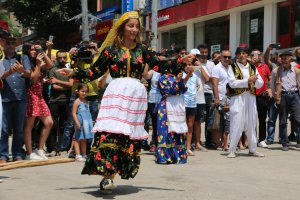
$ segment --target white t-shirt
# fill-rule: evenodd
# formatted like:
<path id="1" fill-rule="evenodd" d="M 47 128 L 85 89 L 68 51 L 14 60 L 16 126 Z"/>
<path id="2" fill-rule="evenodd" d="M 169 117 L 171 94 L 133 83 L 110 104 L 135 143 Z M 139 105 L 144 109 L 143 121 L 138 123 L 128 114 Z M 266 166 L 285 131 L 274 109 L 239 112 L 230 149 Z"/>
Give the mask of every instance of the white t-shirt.
<path id="1" fill-rule="evenodd" d="M 208 60 L 207 61 L 206 63 L 201 63 L 201 65 L 205 67 L 207 70 L 209 76 L 211 76 L 212 72 L 212 70 L 215 66 L 214 63 Z M 204 88 L 204 93 L 209 93 L 213 94 L 212 86 L 212 82 L 210 81 L 207 83 L 205 83 Z"/>
<path id="2" fill-rule="evenodd" d="M 151 79 L 151 87 L 149 93 L 149 98 L 148 102 L 151 103 L 159 103 L 161 99 L 161 95 L 159 90 L 158 89 L 158 81 L 161 75 L 160 73 L 154 71 L 153 74 L 152 78 Z"/>
<path id="3" fill-rule="evenodd" d="M 201 72 L 200 68 L 196 68 L 196 71 L 195 69 L 194 73 L 198 78 L 199 80 L 200 78 L 199 85 L 200 85 L 198 91 L 197 89 L 197 94 L 196 103 L 199 104 L 205 104 L 206 102 L 205 103 L 204 90 L 205 80 Z M 208 75 L 209 75 L 209 74 L 205 66 L 202 66 L 202 67 Z"/>
<path id="4" fill-rule="evenodd" d="M 214 67 L 212 71 L 212 75 L 210 75 L 214 78 L 218 78 L 218 84 L 219 100 L 222 100 L 225 95 L 226 97 L 226 85 L 228 82 L 228 68 L 224 67 L 221 62 Z"/>
<path id="5" fill-rule="evenodd" d="M 186 92 L 184 94 L 184 102 L 186 107 L 192 108 L 196 108 L 197 106 L 196 102 L 197 92 L 197 86 L 198 86 L 200 81 L 199 80 L 197 76 L 193 73 L 193 75 L 189 78 L 187 83 L 186 84 L 187 88 L 188 88 Z M 185 73 L 183 73 L 183 78 L 184 78 L 188 75 Z"/>

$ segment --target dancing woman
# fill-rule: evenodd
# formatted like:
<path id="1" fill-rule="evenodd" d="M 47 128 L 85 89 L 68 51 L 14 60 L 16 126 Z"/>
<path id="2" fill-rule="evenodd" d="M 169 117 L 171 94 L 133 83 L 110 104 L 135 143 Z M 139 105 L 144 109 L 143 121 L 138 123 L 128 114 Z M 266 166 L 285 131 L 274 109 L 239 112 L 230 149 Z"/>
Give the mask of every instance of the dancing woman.
<path id="1" fill-rule="evenodd" d="M 149 48 L 141 44 L 139 34 L 141 24 L 139 14 L 135 11 L 131 11 L 123 14 L 119 20 L 114 25 L 103 43 L 95 60 L 91 68 L 87 69 L 76 67 L 72 70 L 64 69 L 58 71 L 73 76 L 74 79 L 80 82 L 86 82 L 101 77 L 108 69 L 113 80 L 108 86 L 104 94 L 101 104 L 96 123 L 93 130 L 95 132 L 94 141 L 89 155 L 81 174 L 100 175 L 104 177 L 100 183 L 100 192 L 105 193 L 111 193 L 115 186 L 112 180 L 116 174 L 120 175 L 122 179 L 134 178 L 138 171 L 140 163 L 140 152 L 141 150 L 140 141 L 148 137 L 147 133 L 144 129 L 144 120 L 147 108 L 147 94 L 144 85 L 139 83 L 147 63 L 151 69 L 159 70 L 158 65 L 167 65 L 168 61 L 158 56 Z M 178 58 L 172 65 L 181 67 L 193 59 L 192 54 L 183 58 Z"/>

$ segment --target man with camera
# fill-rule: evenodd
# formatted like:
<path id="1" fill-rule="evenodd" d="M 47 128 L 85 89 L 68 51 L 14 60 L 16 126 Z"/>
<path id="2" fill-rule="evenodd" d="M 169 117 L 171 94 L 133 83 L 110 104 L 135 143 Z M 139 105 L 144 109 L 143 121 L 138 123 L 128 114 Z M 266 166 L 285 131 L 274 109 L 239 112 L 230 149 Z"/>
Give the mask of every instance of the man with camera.
<path id="1" fill-rule="evenodd" d="M 253 50 L 251 53 L 251 64 L 255 66 L 258 72 L 262 78 L 264 83 L 262 87 L 257 89 L 256 90 L 256 102 L 258 114 L 259 125 L 259 129 L 258 146 L 263 148 L 267 148 L 268 146 L 265 141 L 266 137 L 266 123 L 268 108 L 270 104 L 270 100 L 272 97 L 272 92 L 270 88 L 271 74 L 268 65 L 262 63 L 262 53 L 258 50 Z"/>

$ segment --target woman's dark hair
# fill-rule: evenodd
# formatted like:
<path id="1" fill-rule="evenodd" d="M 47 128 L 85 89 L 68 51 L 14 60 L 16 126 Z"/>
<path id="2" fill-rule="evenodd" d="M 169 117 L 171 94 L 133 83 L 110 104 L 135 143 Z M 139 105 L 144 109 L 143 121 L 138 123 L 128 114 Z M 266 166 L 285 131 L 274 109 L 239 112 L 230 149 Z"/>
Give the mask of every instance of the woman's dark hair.
<path id="1" fill-rule="evenodd" d="M 22 49 L 22 54 L 28 56 L 29 59 L 31 63 L 33 69 L 36 65 L 36 58 L 32 58 L 29 52 L 30 52 L 31 48 L 34 44 L 33 42 L 27 42 L 23 44 Z"/>

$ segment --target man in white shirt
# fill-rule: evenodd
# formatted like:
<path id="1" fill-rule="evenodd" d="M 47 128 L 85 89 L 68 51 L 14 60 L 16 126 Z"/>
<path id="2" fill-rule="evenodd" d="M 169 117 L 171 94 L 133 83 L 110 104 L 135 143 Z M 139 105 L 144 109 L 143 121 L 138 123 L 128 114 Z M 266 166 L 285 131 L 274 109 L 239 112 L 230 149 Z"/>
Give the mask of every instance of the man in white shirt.
<path id="1" fill-rule="evenodd" d="M 226 113 L 222 111 L 225 105 L 221 105 L 219 109 L 220 101 L 222 101 L 225 97 L 226 99 L 226 86 L 228 82 L 228 69 L 231 63 L 231 52 L 228 50 L 223 50 L 221 54 L 221 59 L 219 63 L 213 68 L 212 73 L 212 79 L 213 91 L 215 99 L 214 98 L 215 105 L 221 112 L 221 121 L 223 132 L 224 132 L 223 137 L 223 148 L 224 150 L 228 150 L 228 136 L 230 129 L 229 123 L 230 123 L 228 119 L 227 121 L 224 115 Z"/>
<path id="2" fill-rule="evenodd" d="M 256 99 L 255 95 L 256 89 L 262 87 L 264 83 L 257 70 L 255 66 L 251 65 L 247 62 L 249 51 L 247 47 L 238 47 L 236 51 L 236 61 L 229 67 L 228 74 L 228 83 L 230 88 L 228 90 L 228 95 L 231 96 L 230 103 L 230 144 L 228 158 L 235 158 L 236 147 L 239 141 L 243 131 L 245 131 L 248 140 L 249 150 L 249 156 L 264 157 L 264 155 L 256 151 L 257 144 L 256 131 L 255 132 L 257 118 Z"/>
<path id="3" fill-rule="evenodd" d="M 213 103 L 214 103 L 213 91 L 212 88 L 211 75 L 213 67 L 215 66 L 214 63 L 208 60 L 208 47 L 206 44 L 202 44 L 198 46 L 198 48 L 200 52 L 200 57 L 199 61 L 200 61 L 202 66 L 204 66 L 207 70 L 208 74 L 210 77 L 209 81 L 205 83 L 204 88 L 204 93 L 206 105 L 206 109 L 205 128 L 205 137 L 207 134 L 207 127 L 209 122 L 209 118 L 211 110 L 214 109 Z"/>

